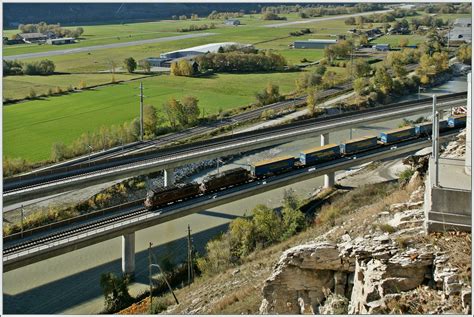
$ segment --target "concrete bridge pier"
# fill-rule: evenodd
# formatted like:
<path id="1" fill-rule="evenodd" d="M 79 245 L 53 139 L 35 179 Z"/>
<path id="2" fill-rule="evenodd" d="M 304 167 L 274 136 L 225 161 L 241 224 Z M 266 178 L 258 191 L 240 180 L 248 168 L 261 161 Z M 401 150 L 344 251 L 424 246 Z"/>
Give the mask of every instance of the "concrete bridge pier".
<path id="1" fill-rule="evenodd" d="M 135 232 L 129 233 L 122 235 L 122 273 L 132 278 L 133 278 L 135 269 Z"/>
<path id="2" fill-rule="evenodd" d="M 335 174 L 336 173 L 332 172 L 325 175 L 324 176 L 324 188 L 329 188 L 334 187 L 335 183 Z M 329 144 L 329 133 L 325 133 L 327 134 L 323 134 L 320 136 L 321 140 L 321 146 L 323 146 Z"/>
<path id="3" fill-rule="evenodd" d="M 175 181 L 174 176 L 174 168 L 169 168 L 164 170 L 163 169 L 164 177 L 164 187 L 168 187 L 173 185 Z"/>

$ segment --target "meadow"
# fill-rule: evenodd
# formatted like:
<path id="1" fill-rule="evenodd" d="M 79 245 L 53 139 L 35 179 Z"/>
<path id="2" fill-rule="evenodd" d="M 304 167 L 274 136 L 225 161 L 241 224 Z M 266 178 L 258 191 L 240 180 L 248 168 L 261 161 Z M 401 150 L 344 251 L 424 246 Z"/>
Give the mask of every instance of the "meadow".
<path id="1" fill-rule="evenodd" d="M 426 41 L 426 37 L 421 35 L 384 35 L 371 42 L 373 44 L 390 44 L 391 48 L 398 47 L 401 39 L 407 39 L 408 41 L 408 45 L 417 45 Z"/>
<path id="2" fill-rule="evenodd" d="M 3 111 L 3 154 L 10 157 L 20 157 L 35 161 L 50 159 L 51 145 L 56 142 L 63 142 L 68 144 L 85 132 L 97 131 L 101 126 L 108 126 L 125 122 L 139 116 L 138 87 L 138 81 L 135 81 L 57 97 L 53 97 L 6 106 Z M 285 93 L 292 92 L 295 86 L 294 81 L 301 73 L 293 73 L 239 74 L 220 74 L 210 78 L 196 78 L 178 77 L 163 75 L 143 80 L 145 99 L 145 104 L 153 105 L 159 109 L 164 102 L 172 97 L 179 99 L 185 95 L 193 95 L 199 99 L 199 106 L 206 115 L 248 104 L 255 101 L 255 92 L 263 89 L 269 81 L 280 86 L 280 92 Z"/>

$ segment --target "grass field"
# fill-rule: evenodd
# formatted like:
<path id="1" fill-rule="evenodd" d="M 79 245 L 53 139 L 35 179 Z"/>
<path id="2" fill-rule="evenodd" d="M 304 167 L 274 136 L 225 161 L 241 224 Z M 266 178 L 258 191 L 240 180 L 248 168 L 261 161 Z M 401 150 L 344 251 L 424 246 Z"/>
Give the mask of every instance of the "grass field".
<path id="1" fill-rule="evenodd" d="M 55 142 L 69 143 L 85 132 L 98 130 L 102 126 L 108 126 L 125 122 L 138 116 L 138 82 L 131 82 L 68 95 L 27 102 L 4 107 L 3 146 L 3 154 L 10 157 L 22 157 L 35 161 L 49 159 L 51 146 Z M 206 114 L 217 113 L 220 108 L 224 110 L 248 104 L 255 100 L 254 93 L 264 88 L 269 81 L 279 85 L 281 92 L 286 93 L 294 89 L 294 81 L 301 73 L 274 73 L 272 74 L 220 74 L 213 78 L 191 78 L 167 76 L 159 76 L 143 80 L 146 98 L 145 103 L 161 108 L 162 103 L 171 97 L 179 98 L 185 95 L 194 95 L 200 100 L 199 107 L 204 110 Z"/>
<path id="2" fill-rule="evenodd" d="M 238 27 L 223 26 L 222 21 L 203 19 L 196 21 L 169 21 L 89 26 L 84 26 L 84 40 L 74 45 L 94 45 L 176 35 L 176 29 L 194 24 L 216 23 L 217 29 L 202 31 L 217 33 L 212 36 L 114 49 L 106 49 L 91 52 L 49 57 L 56 65 L 56 71 L 67 74 L 47 76 L 10 76 L 3 79 L 4 97 L 17 99 L 28 95 L 32 87 L 39 95 L 54 87 L 78 86 L 82 79 L 88 86 L 110 82 L 111 74 L 97 74 L 98 71 L 110 69 L 111 61 L 121 67 L 125 58 L 132 57 L 138 60 L 165 52 L 209 43 L 230 41 L 253 44 L 260 49 L 273 49 L 285 56 L 290 63 L 300 63 L 303 57 L 313 62 L 323 57 L 323 50 L 291 49 L 287 46 L 297 39 L 332 38 L 338 34 L 345 34 L 352 26 L 345 25 L 343 19 L 273 28 L 262 27 L 276 21 L 262 21 L 259 15 L 247 15 L 240 19 L 243 25 Z M 84 132 L 95 131 L 101 127 L 124 122 L 138 116 L 137 82 L 130 82 L 77 93 L 21 103 L 4 107 L 3 143 L 4 155 L 25 158 L 35 161 L 49 159 L 52 142 L 69 143 Z M 201 107 L 207 114 L 244 105 L 254 101 L 254 93 L 270 82 L 278 84 L 282 93 L 293 91 L 298 73 L 270 73 L 266 74 L 220 74 L 210 78 L 195 78 L 160 76 L 144 79 L 146 103 L 160 107 L 165 100 L 171 97 L 179 98 L 184 95 L 193 95 L 199 98 Z M 4 55 L 10 55 L 52 49 L 52 46 L 27 46 L 18 45 L 3 49 Z M 398 46 L 401 36 L 383 36 L 373 43 L 389 43 L 394 47 Z M 308 27 L 315 33 L 299 37 L 290 37 L 288 33 Z M 424 41 L 424 37 L 409 35 L 409 45 Z M 140 75 L 116 74 L 116 80 L 132 79 Z M 465 15 L 443 15 L 443 18 L 454 19 Z M 287 15 L 289 21 L 298 19 L 296 14 Z M 5 35 L 15 34 L 18 30 L 6 30 Z M 53 49 L 63 49 L 67 46 L 58 46 Z M 340 73 L 346 70 L 336 69 Z"/>
<path id="3" fill-rule="evenodd" d="M 390 44 L 391 47 L 399 47 L 400 40 L 404 38 L 408 40 L 408 45 L 416 45 L 425 41 L 427 37 L 420 35 L 385 35 L 381 37 L 371 42 L 371 43 L 376 44 Z"/>
<path id="4" fill-rule="evenodd" d="M 56 87 L 60 87 L 62 90 L 66 90 L 70 86 L 80 88 L 82 81 L 87 87 L 110 83 L 112 79 L 112 74 L 64 74 L 60 75 L 55 75 L 50 78 L 46 76 L 9 76 L 3 83 L 3 99 L 21 99 L 28 95 L 33 88 L 37 95 L 42 95 L 47 93 L 49 89 L 55 90 Z M 143 77 L 143 75 L 137 74 L 123 74 L 115 73 L 115 81 L 125 81 L 137 78 Z"/>

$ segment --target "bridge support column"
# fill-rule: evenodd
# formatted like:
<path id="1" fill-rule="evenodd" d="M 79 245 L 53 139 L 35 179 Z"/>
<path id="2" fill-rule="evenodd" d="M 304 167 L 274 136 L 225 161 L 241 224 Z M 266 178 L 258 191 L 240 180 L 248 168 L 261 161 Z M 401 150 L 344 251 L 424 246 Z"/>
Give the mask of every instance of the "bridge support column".
<path id="1" fill-rule="evenodd" d="M 174 168 L 171 168 L 163 170 L 164 176 L 164 187 L 168 187 L 173 185 L 174 183 Z"/>
<path id="2" fill-rule="evenodd" d="M 335 183 L 335 173 L 333 172 L 325 175 L 324 176 L 324 188 L 327 188 L 334 187 Z M 329 133 L 325 133 L 327 134 L 323 134 L 320 136 L 321 140 L 321 146 L 323 146 L 329 144 Z"/>
<path id="3" fill-rule="evenodd" d="M 122 235 L 122 272 L 123 274 L 133 278 L 135 269 L 135 232 Z"/>

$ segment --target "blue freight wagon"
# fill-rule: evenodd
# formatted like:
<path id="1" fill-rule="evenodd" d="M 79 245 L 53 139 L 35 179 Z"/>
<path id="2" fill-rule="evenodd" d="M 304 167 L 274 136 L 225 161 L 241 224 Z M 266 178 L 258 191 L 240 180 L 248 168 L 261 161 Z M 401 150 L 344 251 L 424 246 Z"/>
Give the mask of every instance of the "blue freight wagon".
<path id="1" fill-rule="evenodd" d="M 416 137 L 415 127 L 402 127 L 404 128 L 393 129 L 386 132 L 381 132 L 380 137 L 382 143 L 386 144 L 398 142 L 412 138 Z"/>
<path id="2" fill-rule="evenodd" d="M 300 153 L 300 162 L 304 165 L 316 164 L 319 163 L 329 161 L 336 158 L 340 156 L 340 149 L 339 145 L 335 144 L 328 144 L 328 145 L 317 147 L 311 149 L 305 150 Z"/>
<path id="3" fill-rule="evenodd" d="M 341 154 L 350 154 L 355 153 L 366 150 L 372 149 L 378 146 L 378 140 L 376 136 L 371 136 L 367 137 L 363 137 L 347 141 L 347 142 L 340 144 L 340 148 Z"/>
<path id="4" fill-rule="evenodd" d="M 430 122 L 425 123 L 417 124 L 415 127 L 415 133 L 418 135 L 424 136 L 428 136 L 432 135 L 432 123 Z"/>
<path id="5" fill-rule="evenodd" d="M 419 136 L 432 136 L 432 122 L 427 122 L 429 123 L 424 123 L 416 125 L 415 128 L 415 133 Z M 439 128 L 440 132 L 441 132 L 445 131 L 448 127 L 448 120 L 441 120 L 443 121 L 439 121 Z"/>
<path id="6" fill-rule="evenodd" d="M 455 127 L 462 127 L 466 125 L 466 116 L 464 115 L 456 115 L 458 116 L 449 117 L 448 120 L 448 126 L 452 128 Z"/>
<path id="7" fill-rule="evenodd" d="M 268 175 L 276 174 L 292 169 L 294 165 L 296 159 L 292 156 L 282 156 L 284 157 L 279 157 L 271 159 L 260 161 L 256 163 L 251 166 L 251 172 L 253 176 L 258 177 Z"/>

